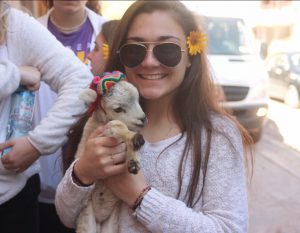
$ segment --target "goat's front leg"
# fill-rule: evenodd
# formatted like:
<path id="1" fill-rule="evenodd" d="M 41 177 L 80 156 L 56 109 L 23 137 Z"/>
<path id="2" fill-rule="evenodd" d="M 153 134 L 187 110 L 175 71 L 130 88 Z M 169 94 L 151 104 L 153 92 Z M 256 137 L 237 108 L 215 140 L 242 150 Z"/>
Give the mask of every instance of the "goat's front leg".
<path id="1" fill-rule="evenodd" d="M 143 136 L 139 133 L 135 133 L 133 137 L 131 139 L 127 144 L 127 147 L 128 171 L 133 174 L 137 174 L 140 169 L 140 160 L 137 151 L 143 146 L 145 142 Z"/>
<path id="2" fill-rule="evenodd" d="M 128 170 L 130 173 L 137 174 L 140 169 L 140 163 L 139 158 L 137 155 L 137 150 L 139 150 L 144 143 L 145 142 L 142 135 L 129 130 L 127 126 L 122 122 L 117 120 L 114 120 L 108 123 L 108 127 L 103 133 L 104 135 L 122 139 L 126 144 L 127 148 L 127 154 Z"/>
<path id="3" fill-rule="evenodd" d="M 107 128 L 104 130 L 103 135 L 116 138 L 120 138 L 125 142 L 132 139 L 134 137 L 135 133 L 129 130 L 127 126 L 122 122 L 118 120 L 113 120 L 107 123 Z"/>

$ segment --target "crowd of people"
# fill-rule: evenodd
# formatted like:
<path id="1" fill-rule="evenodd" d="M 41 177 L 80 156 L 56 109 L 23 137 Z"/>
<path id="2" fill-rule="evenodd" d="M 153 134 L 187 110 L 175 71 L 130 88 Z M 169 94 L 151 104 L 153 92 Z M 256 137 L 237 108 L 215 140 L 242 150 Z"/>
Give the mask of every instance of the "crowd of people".
<path id="1" fill-rule="evenodd" d="M 32 233 L 75 232 L 77 217 L 88 201 L 97 180 L 102 179 L 105 184 L 122 202 L 118 222 L 118 232 L 132 233 L 153 232 L 233 232 L 245 233 L 248 228 L 247 180 L 249 165 L 252 161 L 251 138 L 243 127 L 221 108 L 217 101 L 206 54 L 205 34 L 195 20 L 192 13 L 179 1 L 136 1 L 127 10 L 120 20 L 108 20 L 88 7 L 89 1 L 70 1 L 44 0 L 48 10 L 45 15 L 37 19 L 9 6 L 5 1 L 0 1 L 0 152 L 10 147 L 11 151 L 0 158 L 0 228 L 3 233 L 28 232 Z M 140 95 L 140 102 L 147 117 L 147 123 L 141 131 L 146 143 L 139 151 L 141 169 L 136 176 L 128 173 L 126 163 L 126 147 L 122 141 L 101 135 L 106 125 L 100 125 L 89 138 L 83 154 L 79 159 L 73 159 L 81 136 L 83 124 L 78 124 L 87 107 L 78 97 L 81 90 L 89 85 L 94 75 L 100 75 L 105 71 L 112 72 L 117 70 L 126 74 L 128 81 L 136 86 Z M 12 95 L 20 85 L 37 93 L 34 116 L 34 129 L 24 137 L 6 140 L 6 133 Z M 111 154 L 118 160 L 117 164 L 111 162 Z"/>

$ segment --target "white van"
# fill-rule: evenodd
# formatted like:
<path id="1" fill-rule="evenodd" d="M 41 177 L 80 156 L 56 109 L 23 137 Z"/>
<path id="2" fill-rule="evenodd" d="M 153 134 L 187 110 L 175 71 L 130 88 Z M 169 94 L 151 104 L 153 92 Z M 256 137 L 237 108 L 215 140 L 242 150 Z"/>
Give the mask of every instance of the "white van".
<path id="1" fill-rule="evenodd" d="M 233 17 L 201 16 L 201 20 L 208 39 L 208 57 L 212 67 L 216 84 L 221 86 L 225 95 L 224 107 L 235 116 L 240 123 L 249 131 L 255 142 L 260 139 L 268 109 L 267 81 L 268 77 L 266 69 L 262 60 L 259 54 L 259 50 L 253 33 L 251 29 L 242 18 Z"/>

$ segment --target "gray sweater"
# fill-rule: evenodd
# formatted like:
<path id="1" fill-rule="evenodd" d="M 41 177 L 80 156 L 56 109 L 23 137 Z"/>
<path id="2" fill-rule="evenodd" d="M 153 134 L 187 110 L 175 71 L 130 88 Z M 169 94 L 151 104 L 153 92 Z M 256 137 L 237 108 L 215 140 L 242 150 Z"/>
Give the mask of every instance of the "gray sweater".
<path id="1" fill-rule="evenodd" d="M 126 233 L 160 232 L 171 233 L 212 233 L 216 232 L 239 233 L 243 233 L 247 232 L 248 224 L 248 213 L 246 181 L 244 171 L 244 156 L 242 143 L 240 134 L 235 126 L 227 119 L 220 117 L 213 117 L 213 126 L 224 133 L 213 133 L 211 149 L 204 186 L 202 181 L 203 175 L 202 169 L 198 192 L 198 194 L 203 186 L 203 194 L 199 202 L 192 208 L 188 208 L 183 200 L 191 174 L 191 157 L 186 161 L 183 179 L 183 184 L 182 193 L 178 199 L 176 197 L 178 186 L 177 176 L 179 160 L 184 147 L 185 137 L 167 150 L 160 154 L 163 149 L 179 138 L 180 135 L 155 143 L 146 142 L 140 152 L 142 168 L 144 170 L 146 181 L 153 187 L 145 196 L 139 209 L 135 213 L 125 204 L 122 205 L 119 222 L 119 232 Z M 90 193 L 94 186 L 86 187 L 79 187 L 72 181 L 71 172 L 74 166 L 71 166 L 58 187 L 56 198 L 56 205 L 59 215 L 64 223 L 70 227 L 74 227 L 76 218 L 80 210 L 86 203 Z"/>

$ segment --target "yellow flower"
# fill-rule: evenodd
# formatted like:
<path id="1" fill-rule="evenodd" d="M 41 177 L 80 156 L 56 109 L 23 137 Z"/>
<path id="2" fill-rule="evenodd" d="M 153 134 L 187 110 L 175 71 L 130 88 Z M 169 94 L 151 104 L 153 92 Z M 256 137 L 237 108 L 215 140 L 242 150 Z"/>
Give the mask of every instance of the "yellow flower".
<path id="1" fill-rule="evenodd" d="M 109 45 L 107 43 L 103 43 L 102 48 L 102 52 L 104 60 L 107 60 L 109 56 Z"/>
<path id="2" fill-rule="evenodd" d="M 187 38 L 188 51 L 190 55 L 197 55 L 198 52 L 199 54 L 202 52 L 203 52 L 206 46 L 207 39 L 205 34 L 201 32 L 197 31 L 191 31 L 189 36 Z"/>

